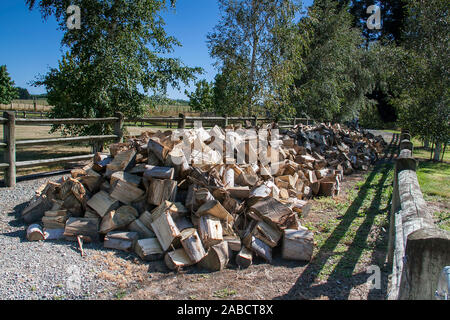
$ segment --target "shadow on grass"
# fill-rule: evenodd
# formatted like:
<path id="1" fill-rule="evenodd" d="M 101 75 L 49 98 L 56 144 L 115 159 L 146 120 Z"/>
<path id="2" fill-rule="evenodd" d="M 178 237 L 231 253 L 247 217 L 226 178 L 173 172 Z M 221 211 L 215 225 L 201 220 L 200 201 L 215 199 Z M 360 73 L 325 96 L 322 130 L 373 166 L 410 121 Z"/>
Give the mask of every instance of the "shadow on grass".
<path id="1" fill-rule="evenodd" d="M 276 299 L 312 299 L 324 296 L 335 299 L 348 299 L 351 289 L 356 286 L 367 282 L 370 274 L 363 272 L 352 274 L 365 249 L 369 249 L 367 240 L 376 217 L 389 211 L 388 207 L 380 208 L 386 186 L 386 182 L 393 169 L 392 160 L 396 152 L 399 135 L 394 135 L 390 144 L 387 148 L 383 157 L 368 177 L 354 200 L 346 211 L 339 224 L 321 247 L 311 262 L 302 273 L 288 293 Z M 364 216 L 364 220 L 359 226 L 347 251 L 335 254 L 334 252 L 356 218 L 361 217 L 359 212 L 367 198 L 371 195 L 369 191 L 375 189 L 375 194 L 372 199 L 371 203 Z M 327 282 L 320 284 L 315 284 L 321 271 L 331 263 L 331 258 L 340 255 L 340 259 L 329 275 Z M 387 274 L 382 277 L 383 284 L 381 290 L 371 291 L 368 297 L 374 299 L 383 299 L 387 289 Z M 387 238 L 386 230 L 378 238 L 376 242 L 387 250 L 385 243 Z M 371 258 L 373 264 L 378 264 L 380 258 L 375 255 L 375 248 Z M 375 184 L 374 179 L 380 177 Z"/>

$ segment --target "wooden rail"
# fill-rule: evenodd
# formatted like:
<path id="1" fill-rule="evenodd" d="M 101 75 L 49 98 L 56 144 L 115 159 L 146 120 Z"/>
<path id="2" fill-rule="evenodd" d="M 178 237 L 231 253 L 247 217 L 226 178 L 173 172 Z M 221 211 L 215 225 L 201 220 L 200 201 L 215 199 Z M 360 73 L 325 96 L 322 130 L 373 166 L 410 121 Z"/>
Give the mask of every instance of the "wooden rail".
<path id="1" fill-rule="evenodd" d="M 23 161 L 16 162 L 16 146 L 23 146 L 76 143 L 88 141 L 95 144 L 99 142 L 111 140 L 118 142 L 123 141 L 123 127 L 124 117 L 122 113 L 117 113 L 116 117 L 83 119 L 79 118 L 53 119 L 40 119 L 16 118 L 16 113 L 11 111 L 3 113 L 3 118 L 0 118 L 0 122 L 3 126 L 3 131 L 4 141 L 0 143 L 0 148 L 5 148 L 4 153 L 4 162 L 0 164 L 0 169 L 4 170 L 5 174 L 5 184 L 9 187 L 15 186 L 16 182 L 16 168 L 25 168 L 60 163 L 73 162 L 92 159 L 94 154 L 55 158 L 51 159 Z M 75 124 L 87 125 L 100 122 L 105 123 L 114 123 L 114 135 L 102 135 L 71 137 L 15 141 L 16 125 L 44 125 Z"/>
<path id="2" fill-rule="evenodd" d="M 258 118 L 257 116 L 249 117 L 225 117 L 216 116 L 210 117 L 186 116 L 180 113 L 178 117 L 157 117 L 125 118 L 122 113 L 116 113 L 115 117 L 99 118 L 65 118 L 61 119 L 47 118 L 26 118 L 26 114 L 42 114 L 42 112 L 20 111 L 8 111 L 3 113 L 3 117 L 0 117 L 0 124 L 3 125 L 4 141 L 0 143 L 0 148 L 4 148 L 4 162 L 0 164 L 0 169 L 5 171 L 5 182 L 8 187 L 15 187 L 16 179 L 16 168 L 23 168 L 67 162 L 72 162 L 86 160 L 92 158 L 93 154 L 42 160 L 16 161 L 16 146 L 20 147 L 38 145 L 61 144 L 84 142 L 90 142 L 93 146 L 94 153 L 98 148 L 98 144 L 104 141 L 112 140 L 116 142 L 122 142 L 125 122 L 137 123 L 140 122 L 142 126 L 146 123 L 157 124 L 166 124 L 168 128 L 175 124 L 177 128 L 185 128 L 189 125 L 194 125 L 198 121 L 205 122 L 205 124 L 226 126 L 232 123 L 249 121 L 254 126 L 264 123 L 273 122 L 273 119 L 265 117 Z M 25 140 L 16 141 L 15 134 L 16 130 L 16 126 L 23 125 L 33 126 L 38 125 L 56 125 L 73 124 L 86 125 L 100 123 L 112 123 L 114 127 L 114 135 L 99 135 L 57 138 Z M 294 118 L 296 119 L 280 120 L 278 123 L 280 128 L 290 128 L 299 123 L 304 123 L 309 124 L 315 120 L 304 118 Z M 23 118 L 17 118 L 18 114 L 22 114 Z"/>
<path id="3" fill-rule="evenodd" d="M 416 174 L 417 163 L 413 156 L 413 145 L 410 140 L 410 135 L 406 132 L 401 133 L 400 153 L 395 163 L 394 184 L 390 218 L 390 226 L 388 250 L 388 259 L 392 267 L 392 275 L 388 292 L 388 300 L 433 300 L 442 269 L 450 264 L 450 233 L 440 229 L 435 226 L 432 213 L 424 200 Z"/>

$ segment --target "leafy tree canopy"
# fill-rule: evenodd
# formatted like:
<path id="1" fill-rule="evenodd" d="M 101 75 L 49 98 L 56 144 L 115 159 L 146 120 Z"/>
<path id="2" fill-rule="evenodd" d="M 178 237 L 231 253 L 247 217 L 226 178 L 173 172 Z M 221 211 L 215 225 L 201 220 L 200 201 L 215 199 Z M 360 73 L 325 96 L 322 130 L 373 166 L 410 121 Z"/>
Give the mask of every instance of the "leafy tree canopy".
<path id="1" fill-rule="evenodd" d="M 59 63 L 58 68 L 54 68 L 34 84 L 46 87 L 48 94 L 48 103 L 55 106 L 51 113 L 51 117 L 100 117 L 111 116 L 117 111 L 123 112 L 126 116 L 133 117 L 141 115 L 144 109 L 145 95 L 140 91 L 165 92 L 168 85 L 179 88 L 179 81 L 188 84 L 201 69 L 187 67 L 178 59 L 165 57 L 180 43 L 174 38 L 166 34 L 160 12 L 174 5 L 175 1 L 155 0 L 52 0 L 40 1 L 26 0 L 29 8 L 39 7 L 44 19 L 54 14 L 64 34 L 61 44 L 69 50 Z M 68 17 L 66 10 L 71 5 L 78 5 L 81 11 L 80 29 L 69 30 L 66 23 Z M 95 132 L 111 130 L 99 124 L 91 127 L 66 126 L 62 132 L 89 134 Z"/>

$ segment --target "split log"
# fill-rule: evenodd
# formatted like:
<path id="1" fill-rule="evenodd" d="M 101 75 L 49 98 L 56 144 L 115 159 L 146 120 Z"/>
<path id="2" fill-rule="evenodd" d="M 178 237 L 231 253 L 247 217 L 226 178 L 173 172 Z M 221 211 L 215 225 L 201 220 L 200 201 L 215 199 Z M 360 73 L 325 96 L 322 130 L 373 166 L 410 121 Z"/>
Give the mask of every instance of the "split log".
<path id="1" fill-rule="evenodd" d="M 44 215 L 46 211 L 50 210 L 52 207 L 52 203 L 49 198 L 45 195 L 41 195 L 34 198 L 22 212 L 22 218 L 24 219 L 25 223 L 30 224 L 41 220 L 41 219 Z"/>
<path id="2" fill-rule="evenodd" d="M 263 221 L 259 221 L 256 225 L 252 233 L 255 237 L 261 240 L 266 243 L 266 244 L 272 248 L 273 248 L 277 245 L 283 234 L 281 231 L 271 225 L 270 225 Z"/>
<path id="3" fill-rule="evenodd" d="M 46 211 L 44 217 L 42 218 L 42 222 L 45 229 L 64 229 L 67 218 L 67 210 L 58 210 L 56 211 Z"/>
<path id="4" fill-rule="evenodd" d="M 36 224 L 31 224 L 27 229 L 26 234 L 26 238 L 30 241 L 41 241 L 45 239 L 44 233 L 40 225 Z"/>
<path id="5" fill-rule="evenodd" d="M 110 232 L 106 234 L 104 241 L 104 247 L 106 248 L 115 249 L 123 251 L 129 252 L 133 251 L 135 244 L 138 239 L 138 234 L 135 232 L 122 232 Z"/>
<path id="6" fill-rule="evenodd" d="M 152 261 L 159 260 L 163 258 L 163 250 L 160 245 L 160 244 L 157 239 L 158 238 L 147 238 L 145 239 L 141 239 L 136 242 L 135 249 L 136 254 L 143 260 L 148 261 Z"/>
<path id="7" fill-rule="evenodd" d="M 102 181 L 102 177 L 101 174 L 90 168 L 86 170 L 84 175 L 78 177 L 78 179 L 89 191 L 93 193 L 96 192 L 99 188 Z"/>
<path id="8" fill-rule="evenodd" d="M 118 153 L 110 163 L 106 165 L 106 170 L 105 177 L 110 178 L 113 173 L 119 171 L 126 171 L 131 168 L 134 167 L 136 154 L 136 151 L 133 147 L 132 149 Z"/>
<path id="9" fill-rule="evenodd" d="M 139 216 L 138 220 L 148 229 L 152 231 L 153 231 L 151 224 L 153 220 L 152 215 L 149 211 L 145 211 Z"/>
<path id="10" fill-rule="evenodd" d="M 113 198 L 120 201 L 121 202 L 128 205 L 140 198 L 145 192 L 142 190 L 127 182 L 119 180 L 110 195 Z"/>
<path id="11" fill-rule="evenodd" d="M 118 208 L 120 204 L 118 203 L 120 202 L 115 199 L 114 199 L 104 191 L 101 191 L 97 193 L 87 202 L 87 205 L 95 211 L 100 217 L 104 217 L 107 213 Z"/>
<path id="12" fill-rule="evenodd" d="M 109 232 L 117 229 L 126 227 L 138 217 L 137 210 L 130 206 L 122 206 L 115 210 L 111 211 L 106 214 L 102 219 L 100 226 L 100 233 L 105 234 Z"/>
<path id="13" fill-rule="evenodd" d="M 224 269 L 227 265 L 229 261 L 229 253 L 228 246 L 226 242 L 222 242 L 209 248 L 207 254 L 199 263 L 200 266 L 207 269 L 211 271 L 219 271 Z"/>
<path id="14" fill-rule="evenodd" d="M 105 170 L 108 164 L 110 164 L 113 160 L 113 158 L 107 155 L 96 153 L 94 157 L 94 162 L 92 166 L 92 169 L 97 172 L 101 172 Z"/>
<path id="15" fill-rule="evenodd" d="M 224 236 L 224 241 L 226 241 L 230 250 L 234 252 L 239 252 L 242 248 L 241 239 L 237 236 Z"/>
<path id="16" fill-rule="evenodd" d="M 174 168 L 168 167 L 162 167 L 156 166 L 146 165 L 145 170 L 143 176 L 146 179 L 169 179 L 169 180 L 174 178 L 174 172 L 175 174 Z"/>
<path id="17" fill-rule="evenodd" d="M 164 251 L 166 251 L 172 246 L 176 247 L 179 246 L 179 242 L 181 235 L 179 230 L 175 223 L 169 210 L 173 203 L 165 201 L 157 208 L 152 212 L 152 221 L 151 225 L 153 230 L 157 237 Z"/>
<path id="18" fill-rule="evenodd" d="M 223 241 L 223 234 L 222 227 L 221 223 L 219 219 L 213 216 L 209 215 L 205 215 L 200 217 L 199 225 L 198 228 L 201 239 L 205 247 L 208 248 Z"/>
<path id="19" fill-rule="evenodd" d="M 206 253 L 199 236 L 195 228 L 189 228 L 181 231 L 181 243 L 186 253 L 193 262 L 196 263 L 200 261 L 206 254 Z"/>
<path id="20" fill-rule="evenodd" d="M 313 253 L 314 246 L 313 233 L 304 227 L 299 230 L 294 230 L 288 229 L 284 230 L 284 233 L 282 249 L 282 255 L 283 259 L 293 260 L 297 260 L 310 261 Z"/>
<path id="21" fill-rule="evenodd" d="M 252 236 L 250 245 L 250 249 L 258 255 L 270 263 L 272 262 L 272 248 L 266 244 L 266 243 L 259 239 L 253 236 Z"/>
<path id="22" fill-rule="evenodd" d="M 194 208 L 198 208 L 207 202 L 213 200 L 215 200 L 214 196 L 211 194 L 207 188 L 199 188 L 195 193 L 194 198 L 195 196 L 195 201 Z"/>
<path id="23" fill-rule="evenodd" d="M 167 179 L 163 180 L 157 179 L 151 179 L 148 190 L 148 194 L 147 203 L 159 206 L 162 203 L 167 200 L 172 202 L 175 200 L 177 189 L 177 182 L 173 180 L 169 180 Z"/>
<path id="24" fill-rule="evenodd" d="M 164 260 L 166 264 L 167 267 L 172 270 L 179 270 L 180 268 L 193 265 L 194 263 L 185 252 L 184 248 L 180 248 L 170 252 L 166 253 Z"/>
<path id="25" fill-rule="evenodd" d="M 66 223 L 64 234 L 65 238 L 70 241 L 76 241 L 78 236 L 83 236 L 84 241 L 93 242 L 99 241 L 98 240 L 99 223 L 97 219 L 81 218 L 69 218 Z"/>
<path id="26" fill-rule="evenodd" d="M 128 227 L 128 230 L 133 231 L 138 233 L 140 239 L 152 238 L 156 237 L 155 233 L 150 229 L 145 226 L 141 221 L 140 218 L 131 222 Z"/>
<path id="27" fill-rule="evenodd" d="M 248 186 L 244 186 L 242 187 L 227 187 L 226 190 L 227 191 L 229 192 L 231 197 L 239 199 L 247 199 L 250 195 L 250 190 Z"/>
<path id="28" fill-rule="evenodd" d="M 253 258 L 253 254 L 252 251 L 251 251 L 245 247 L 242 247 L 242 248 L 236 256 L 236 263 L 239 267 L 244 269 L 249 267 L 252 263 Z"/>
<path id="29" fill-rule="evenodd" d="M 120 180 L 129 183 L 134 186 L 137 187 L 140 185 L 142 178 L 139 176 L 122 171 L 117 171 L 111 175 L 110 184 L 114 187 L 116 182 Z"/>
<path id="30" fill-rule="evenodd" d="M 169 152 L 169 149 L 157 141 L 153 139 L 149 139 L 148 144 L 148 151 L 150 151 L 154 154 L 155 154 L 158 159 L 163 163 L 164 163 L 166 159 Z"/>
<path id="31" fill-rule="evenodd" d="M 196 215 L 200 217 L 204 215 L 208 215 L 208 214 L 216 217 L 222 220 L 229 221 L 233 221 L 234 219 L 232 215 L 223 207 L 219 201 L 215 200 L 210 200 L 204 204 L 197 210 Z"/>
<path id="32" fill-rule="evenodd" d="M 253 219 L 258 220 L 262 220 L 271 225 L 280 228 L 284 228 L 295 221 L 295 213 L 288 207 L 279 201 L 271 197 L 266 197 L 250 207 L 248 213 Z"/>

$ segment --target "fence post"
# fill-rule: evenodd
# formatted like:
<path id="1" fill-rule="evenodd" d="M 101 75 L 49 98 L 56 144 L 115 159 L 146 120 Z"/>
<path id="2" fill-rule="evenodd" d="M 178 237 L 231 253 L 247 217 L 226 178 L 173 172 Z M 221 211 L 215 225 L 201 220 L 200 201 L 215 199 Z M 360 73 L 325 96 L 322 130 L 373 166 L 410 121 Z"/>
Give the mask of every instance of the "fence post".
<path id="1" fill-rule="evenodd" d="M 184 129 L 186 126 L 186 119 L 185 115 L 180 113 L 179 116 L 181 119 L 179 120 L 178 127 L 180 129 Z"/>
<path id="2" fill-rule="evenodd" d="M 224 118 L 225 118 L 224 127 L 228 126 L 228 115 L 225 115 Z"/>
<path id="3" fill-rule="evenodd" d="M 115 115 L 118 119 L 114 124 L 114 134 L 118 136 L 117 141 L 118 142 L 123 142 L 123 132 L 124 118 L 124 114 L 121 112 L 116 112 Z"/>
<path id="4" fill-rule="evenodd" d="M 296 125 L 296 119 L 294 116 L 293 123 L 294 128 Z"/>
<path id="5" fill-rule="evenodd" d="M 5 171 L 5 183 L 7 187 L 14 187 L 16 184 L 16 152 L 15 147 L 16 149 L 15 140 L 15 113 L 11 111 L 7 111 L 9 112 L 4 112 L 3 116 L 9 121 L 3 126 L 4 130 L 4 134 L 3 134 L 5 141 L 7 144 L 7 148 L 5 151 L 4 156 L 5 162 L 9 164 L 9 167 Z"/>
<path id="6" fill-rule="evenodd" d="M 253 126 L 256 127 L 257 125 L 257 120 L 258 118 L 256 114 L 254 117 L 253 124 Z"/>

